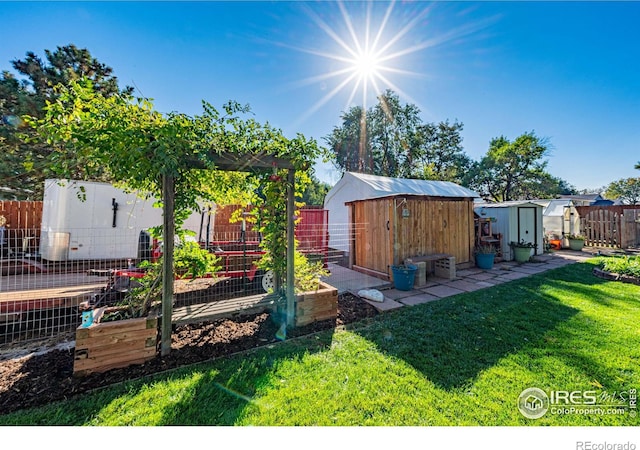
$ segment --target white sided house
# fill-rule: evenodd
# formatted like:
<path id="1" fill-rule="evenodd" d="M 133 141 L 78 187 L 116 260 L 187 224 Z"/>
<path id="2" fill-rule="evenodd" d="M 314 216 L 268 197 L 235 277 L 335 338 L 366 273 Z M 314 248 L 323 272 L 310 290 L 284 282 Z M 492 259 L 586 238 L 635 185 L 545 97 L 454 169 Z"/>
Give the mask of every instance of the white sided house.
<path id="1" fill-rule="evenodd" d="M 503 260 L 509 261 L 515 259 L 510 246 L 510 242 L 522 242 L 535 244 L 533 254 L 540 255 L 544 253 L 543 206 L 534 201 L 509 201 L 498 203 L 477 203 L 474 208 L 475 214 L 480 218 L 491 218 L 492 234 L 500 236 L 500 246 Z"/>
<path id="2" fill-rule="evenodd" d="M 162 209 L 153 206 L 157 199 L 152 198 L 144 198 L 135 193 L 128 193 L 107 183 L 46 179 L 44 191 L 40 246 L 40 254 L 43 259 L 53 261 L 121 259 L 145 257 L 150 248 L 148 229 L 162 224 Z M 183 228 L 197 232 L 200 225 L 200 213 L 194 213 L 185 223 Z"/>
<path id="3" fill-rule="evenodd" d="M 350 227 L 349 209 L 346 203 L 400 195 L 431 197 L 479 198 L 477 193 L 452 182 L 395 178 L 349 172 L 345 172 L 340 180 L 325 196 L 324 208 L 329 211 L 329 248 L 348 253 L 350 248 Z"/>

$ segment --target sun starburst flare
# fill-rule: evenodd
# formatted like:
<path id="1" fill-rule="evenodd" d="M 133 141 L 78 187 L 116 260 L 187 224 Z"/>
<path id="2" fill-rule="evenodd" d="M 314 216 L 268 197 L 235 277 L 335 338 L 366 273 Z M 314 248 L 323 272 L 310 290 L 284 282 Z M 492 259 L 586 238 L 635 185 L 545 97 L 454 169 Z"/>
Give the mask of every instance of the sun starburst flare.
<path id="1" fill-rule="evenodd" d="M 453 41 L 457 41 L 478 31 L 494 21 L 495 17 L 477 22 L 467 22 L 438 35 L 434 35 L 429 22 L 434 4 L 413 3 L 414 9 L 408 10 L 405 2 L 399 14 L 394 14 L 396 4 L 395 0 L 387 4 L 373 1 L 367 2 L 363 14 L 350 13 L 343 2 L 337 2 L 339 13 L 324 20 L 308 6 L 303 6 L 308 16 L 333 42 L 335 48 L 331 51 L 327 47 L 323 50 L 278 44 L 328 60 L 330 69 L 326 72 L 297 81 L 292 86 L 299 87 L 321 84 L 327 92 L 313 105 L 298 117 L 297 124 L 302 123 L 343 91 L 347 91 L 345 110 L 356 104 L 366 110 L 369 103 L 386 90 L 390 89 L 410 102 L 418 104 L 398 85 L 401 77 L 426 78 L 429 74 L 407 70 L 412 66 L 424 65 L 427 55 L 415 56 L 424 50 Z M 380 5 L 387 5 L 385 10 L 376 9 Z M 351 7 L 355 4 L 346 2 Z"/>

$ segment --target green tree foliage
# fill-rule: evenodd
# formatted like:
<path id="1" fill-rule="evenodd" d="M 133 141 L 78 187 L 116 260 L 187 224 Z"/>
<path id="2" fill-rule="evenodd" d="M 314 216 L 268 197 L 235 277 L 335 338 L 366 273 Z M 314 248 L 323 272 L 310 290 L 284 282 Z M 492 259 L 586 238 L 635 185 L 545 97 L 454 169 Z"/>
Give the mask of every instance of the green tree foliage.
<path id="1" fill-rule="evenodd" d="M 463 127 L 463 123 L 446 121 L 436 124 L 432 122 L 418 127 L 418 137 L 417 142 L 419 146 L 415 156 L 416 160 L 412 161 L 407 171 L 413 178 L 420 178 L 463 183 L 466 175 L 472 164 L 471 159 L 464 153 L 461 134 Z"/>
<path id="2" fill-rule="evenodd" d="M 562 190 L 571 189 L 566 182 L 549 174 L 546 170 L 547 162 L 544 158 L 548 153 L 548 140 L 536 136 L 534 132 L 523 134 L 512 141 L 503 136 L 492 139 L 488 152 L 479 162 L 474 164 L 467 180 L 468 185 L 477 191 L 485 198 L 498 202 L 505 201 L 555 197 Z"/>
<path id="3" fill-rule="evenodd" d="M 0 167 L 0 179 L 3 187 L 11 190 L 11 197 L 21 200 L 38 198 L 40 186 L 44 177 L 39 177 L 34 167 L 43 165 L 43 158 L 46 153 L 46 145 L 28 145 L 21 139 L 21 135 L 31 133 L 22 118 L 24 114 L 35 115 L 40 114 L 39 104 L 25 82 L 19 81 L 11 73 L 4 71 L 0 76 L 0 152 L 3 158 Z"/>
<path id="4" fill-rule="evenodd" d="M 46 142 L 38 142 L 34 139 L 33 130 L 24 127 L 21 117 L 25 115 L 37 118 L 43 118 L 46 102 L 55 101 L 58 95 L 57 86 L 68 86 L 73 81 L 85 78 L 91 80 L 95 90 L 105 96 L 121 95 L 128 96 L 134 91 L 131 87 L 119 90 L 117 78 L 112 75 L 113 70 L 93 57 L 87 49 L 80 49 L 72 44 L 62 47 L 57 47 L 56 51 L 45 50 L 46 60 L 44 61 L 32 52 L 27 52 L 24 59 L 11 61 L 13 68 L 21 78 L 19 80 L 12 74 L 5 70 L 0 77 L 0 150 L 5 157 L 0 173 L 3 186 L 12 189 L 18 199 L 37 199 L 41 198 L 45 178 L 51 175 L 48 171 L 52 149 Z M 83 166 L 77 164 L 73 179 L 88 179 Z M 104 174 L 93 173 L 94 180 L 109 180 Z"/>
<path id="5" fill-rule="evenodd" d="M 608 185 L 605 194 L 606 197 L 613 200 L 618 199 L 623 203 L 633 205 L 640 204 L 640 178 L 625 178 L 613 182 Z"/>
<path id="6" fill-rule="evenodd" d="M 306 187 L 302 195 L 302 201 L 305 205 L 316 206 L 322 206 L 324 203 L 324 199 L 327 193 L 331 187 L 328 183 L 323 182 L 319 180 L 313 175 L 311 175 L 309 184 Z"/>
<path id="7" fill-rule="evenodd" d="M 78 81 L 82 79 L 87 79 L 91 81 L 95 90 L 105 96 L 109 96 L 118 94 L 129 95 L 133 94 L 133 88 L 127 87 L 121 91 L 118 85 L 117 77 L 112 75 L 113 69 L 94 58 L 87 49 L 79 49 L 73 44 L 61 47 L 57 47 L 56 51 L 45 50 L 46 63 L 32 52 L 27 52 L 25 59 L 12 61 L 13 68 L 26 78 L 28 85 L 36 100 L 39 112 L 43 110 L 46 101 L 54 100 L 57 96 L 56 89 L 57 85 L 69 86 L 72 81 Z"/>
<path id="8" fill-rule="evenodd" d="M 371 154 L 373 173 L 393 177 L 408 177 L 408 172 L 414 158 L 414 152 L 417 147 L 415 140 L 417 127 L 421 122 L 419 115 L 419 110 L 415 105 L 409 104 L 402 105 L 397 95 L 388 90 L 378 97 L 378 102 L 368 114 L 369 150 Z"/>
<path id="9" fill-rule="evenodd" d="M 379 96 L 377 104 L 365 111 L 362 107 L 352 107 L 341 116 L 342 124 L 334 128 L 331 134 L 325 138 L 336 166 L 340 170 L 396 177 L 434 179 L 460 182 L 471 164 L 471 159 L 463 152 L 461 132 L 464 125 L 458 122 L 422 123 L 419 108 L 412 104 L 402 104 L 397 94 L 388 90 Z"/>
<path id="10" fill-rule="evenodd" d="M 320 152 L 316 142 L 299 135 L 292 139 L 284 137 L 281 131 L 244 117 L 250 109 L 235 102 L 229 102 L 220 110 L 203 101 L 203 114 L 192 117 L 181 113 L 159 114 L 148 100 L 122 96 L 106 96 L 94 90 L 89 79 L 60 88 L 59 96 L 45 108 L 45 116 L 39 120 L 33 119 L 28 122 L 36 130 L 39 141 L 48 143 L 52 150 L 52 171 L 57 178 L 68 179 L 75 173 L 75 165 L 83 165 L 89 177 L 104 170 L 126 188 L 162 198 L 162 177 L 167 174 L 175 179 L 175 210 L 178 229 L 191 212 L 199 209 L 200 202 L 207 201 L 224 204 L 229 202 L 219 200 L 219 195 L 226 199 L 253 193 L 257 185 L 263 186 L 262 197 L 254 198 L 260 212 L 259 222 L 266 228 L 263 242 L 268 253 L 265 258 L 272 263 L 272 269 L 283 275 L 286 258 L 285 234 L 287 215 L 284 210 L 287 181 L 283 170 L 252 170 L 248 157 L 262 154 L 289 159 L 298 170 L 297 188 L 302 191 L 308 177 L 306 172 Z M 217 170 L 211 159 L 222 152 L 232 153 L 248 161 L 245 168 L 249 175 Z"/>
<path id="11" fill-rule="evenodd" d="M 363 173 L 373 173 L 372 155 L 369 144 L 369 133 L 367 123 L 367 112 L 361 107 L 357 106 L 351 108 L 341 116 L 342 124 L 340 127 L 335 127 L 331 134 L 324 139 L 329 145 L 336 167 L 344 171 Z"/>

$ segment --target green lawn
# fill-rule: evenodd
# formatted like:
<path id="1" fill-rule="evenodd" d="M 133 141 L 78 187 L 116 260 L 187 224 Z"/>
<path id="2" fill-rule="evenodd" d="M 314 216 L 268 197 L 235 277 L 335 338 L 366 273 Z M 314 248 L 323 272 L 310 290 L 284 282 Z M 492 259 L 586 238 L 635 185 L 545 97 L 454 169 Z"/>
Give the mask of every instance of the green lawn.
<path id="1" fill-rule="evenodd" d="M 294 340 L 243 354 L 177 370 L 144 380 L 121 385 L 46 407 L 0 416 L 0 424 L 79 425 L 381 425 L 637 425 L 640 421 L 629 415 L 560 415 L 548 413 L 538 420 L 523 418 L 517 407 L 517 398 L 525 388 L 537 387 L 547 391 L 595 391 L 599 396 L 640 388 L 640 287 L 602 280 L 591 275 L 594 262 L 577 264 L 494 287 L 392 312 L 344 330 L 337 330 Z"/>

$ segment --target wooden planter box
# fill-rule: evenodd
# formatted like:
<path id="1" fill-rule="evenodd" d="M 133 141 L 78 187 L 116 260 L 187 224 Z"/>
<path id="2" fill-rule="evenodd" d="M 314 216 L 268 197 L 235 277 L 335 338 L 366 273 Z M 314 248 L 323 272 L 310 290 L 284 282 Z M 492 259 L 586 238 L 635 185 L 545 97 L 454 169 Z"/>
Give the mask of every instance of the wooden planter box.
<path id="1" fill-rule="evenodd" d="M 78 327 L 76 331 L 76 341 L 73 372 L 75 376 L 83 376 L 96 372 L 104 372 L 111 369 L 126 367 L 133 364 L 141 364 L 154 358 L 157 353 L 158 331 L 158 316 L 129 319 L 102 323 L 94 323 L 87 327 Z"/>
<path id="2" fill-rule="evenodd" d="M 332 286 L 321 281 L 317 290 L 313 291 L 309 291 L 296 295 L 296 326 L 303 326 L 318 321 L 337 318 L 338 290 Z"/>

